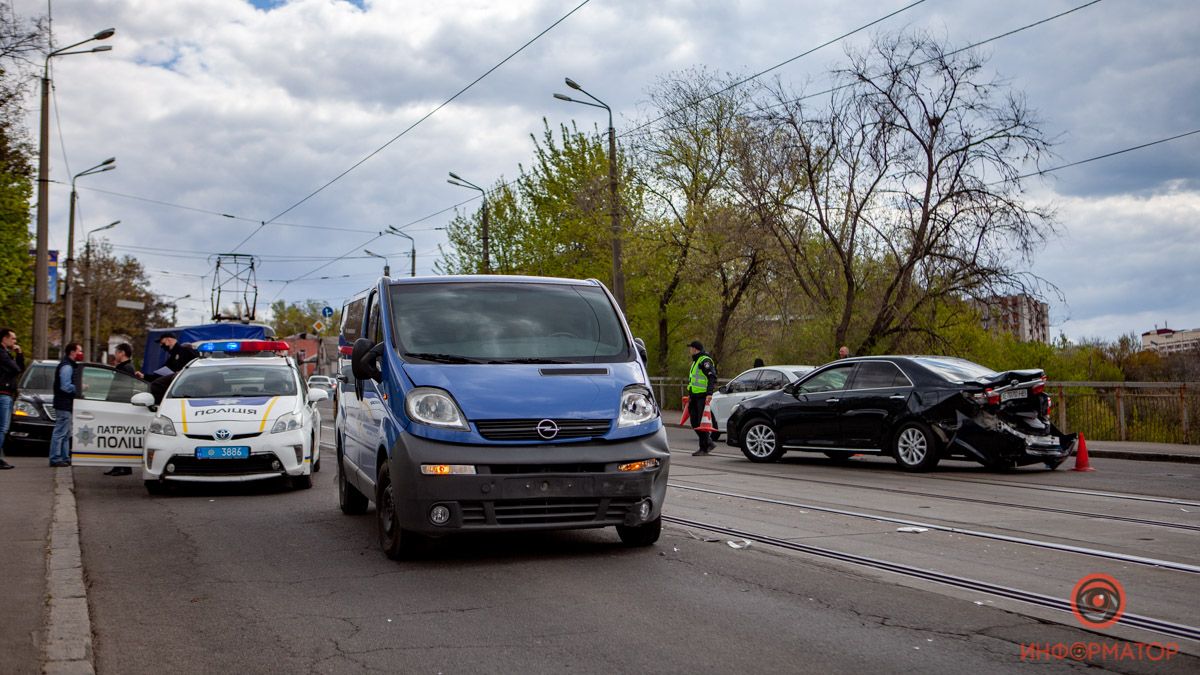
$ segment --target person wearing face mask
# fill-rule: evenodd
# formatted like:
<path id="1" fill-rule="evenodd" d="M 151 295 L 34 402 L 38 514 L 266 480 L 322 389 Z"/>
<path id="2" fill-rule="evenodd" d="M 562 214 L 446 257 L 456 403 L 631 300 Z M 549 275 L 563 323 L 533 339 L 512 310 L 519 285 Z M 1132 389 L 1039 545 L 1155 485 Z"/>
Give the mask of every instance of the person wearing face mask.
<path id="1" fill-rule="evenodd" d="M 199 357 L 199 352 L 188 344 L 180 343 L 174 333 L 166 333 L 160 337 L 158 342 L 161 348 L 169 354 L 164 367 L 177 375 L 187 363 Z M 145 375 L 148 381 L 155 379 L 149 373 Z M 165 371 L 156 373 L 158 377 L 164 377 Z"/>
<path id="2" fill-rule="evenodd" d="M 84 359 L 83 347 L 78 343 L 73 342 L 66 345 L 63 350 L 64 357 L 57 366 L 53 382 L 53 405 L 56 413 L 55 426 L 51 437 L 49 461 L 51 467 L 70 467 L 70 437 L 72 429 L 72 417 L 74 398 L 76 390 L 75 381 L 76 364 Z"/>

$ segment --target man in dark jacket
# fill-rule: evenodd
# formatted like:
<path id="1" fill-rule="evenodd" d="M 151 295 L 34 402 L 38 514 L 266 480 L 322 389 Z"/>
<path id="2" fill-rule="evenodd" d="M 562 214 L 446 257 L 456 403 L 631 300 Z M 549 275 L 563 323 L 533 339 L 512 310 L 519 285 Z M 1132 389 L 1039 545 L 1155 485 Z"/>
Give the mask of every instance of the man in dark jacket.
<path id="1" fill-rule="evenodd" d="M 0 471 L 15 468 L 5 460 L 3 447 L 9 428 L 14 405 L 18 395 L 17 386 L 18 378 L 25 368 L 24 356 L 17 342 L 16 332 L 9 328 L 0 328 Z"/>
<path id="2" fill-rule="evenodd" d="M 165 366 L 174 373 L 180 372 L 187 363 L 199 357 L 199 353 L 189 345 L 179 343 L 175 333 L 165 333 L 159 340 L 159 344 L 168 354 Z"/>
<path id="3" fill-rule="evenodd" d="M 78 343 L 71 342 L 63 348 L 64 357 L 56 367 L 53 383 L 53 405 L 55 409 L 55 426 L 51 437 L 49 461 L 51 467 L 70 467 L 70 438 L 72 430 L 72 419 L 74 398 L 76 390 L 75 382 L 79 363 L 83 360 L 84 354 L 82 346 Z"/>
<path id="4" fill-rule="evenodd" d="M 141 378 L 141 374 L 135 370 L 132 361 L 132 347 L 127 343 L 122 343 L 116 346 L 114 357 L 116 362 L 115 369 L 132 377 Z M 133 381 L 117 378 L 113 383 L 114 390 L 109 400 L 128 401 L 135 392 Z M 114 467 L 104 473 L 111 476 L 131 475 L 133 470 L 129 467 Z"/>
<path id="5" fill-rule="evenodd" d="M 694 430 L 700 425 L 707 399 L 715 391 L 717 384 L 717 373 L 714 359 L 705 352 L 703 344 L 698 341 L 692 341 L 688 346 L 692 361 L 689 373 L 688 392 L 688 408 L 691 424 Z M 706 456 L 716 445 L 708 431 L 696 431 L 700 447 L 692 456 Z"/>

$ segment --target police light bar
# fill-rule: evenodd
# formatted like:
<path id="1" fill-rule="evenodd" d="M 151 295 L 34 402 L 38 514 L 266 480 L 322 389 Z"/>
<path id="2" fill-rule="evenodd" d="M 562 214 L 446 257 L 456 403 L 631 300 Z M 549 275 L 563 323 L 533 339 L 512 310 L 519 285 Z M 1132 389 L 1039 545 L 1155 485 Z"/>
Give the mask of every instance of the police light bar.
<path id="1" fill-rule="evenodd" d="M 199 343 L 197 347 L 198 351 L 207 353 L 218 352 L 228 353 L 232 352 L 243 353 L 289 351 L 290 347 L 286 341 L 255 340 L 239 340 L 237 341 L 211 341 Z"/>
<path id="2" fill-rule="evenodd" d="M 348 356 L 352 355 L 353 351 L 353 347 L 349 345 L 342 345 L 338 347 L 339 353 Z"/>

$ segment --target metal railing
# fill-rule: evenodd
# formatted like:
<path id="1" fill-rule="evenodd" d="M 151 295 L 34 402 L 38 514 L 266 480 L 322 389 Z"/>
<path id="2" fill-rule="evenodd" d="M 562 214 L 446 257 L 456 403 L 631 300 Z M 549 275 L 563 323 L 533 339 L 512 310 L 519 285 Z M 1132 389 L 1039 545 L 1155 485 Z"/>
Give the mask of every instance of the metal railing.
<path id="1" fill-rule="evenodd" d="M 1185 444 L 1200 444 L 1200 382 L 1051 382 L 1046 386 L 1052 401 L 1051 416 L 1058 427 L 1066 433 L 1083 432 L 1088 439 Z M 659 405 L 668 410 L 680 410 L 687 383 L 687 378 L 651 377 L 651 385 Z M 723 385 L 729 380 L 718 380 Z"/>

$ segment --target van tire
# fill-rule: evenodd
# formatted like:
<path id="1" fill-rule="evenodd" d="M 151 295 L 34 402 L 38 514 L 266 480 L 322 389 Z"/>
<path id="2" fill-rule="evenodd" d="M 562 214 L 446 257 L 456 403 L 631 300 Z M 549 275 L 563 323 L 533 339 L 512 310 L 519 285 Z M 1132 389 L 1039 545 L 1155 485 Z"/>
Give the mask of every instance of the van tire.
<path id="1" fill-rule="evenodd" d="M 660 516 L 642 525 L 636 526 L 616 525 L 617 532 L 623 544 L 628 547 L 644 547 L 652 545 L 657 542 L 660 536 L 662 523 Z"/>
<path id="2" fill-rule="evenodd" d="M 401 528 L 398 510 L 395 505 L 396 497 L 394 484 L 390 476 L 390 462 L 385 456 L 379 467 L 376 484 L 376 507 L 378 531 L 381 548 L 390 559 L 397 560 L 411 559 L 428 549 L 428 540 L 416 533 Z"/>
<path id="3" fill-rule="evenodd" d="M 362 515 L 368 510 L 368 498 L 346 479 L 343 468 L 341 451 L 337 455 L 337 475 L 339 506 L 342 512 L 347 515 Z"/>

